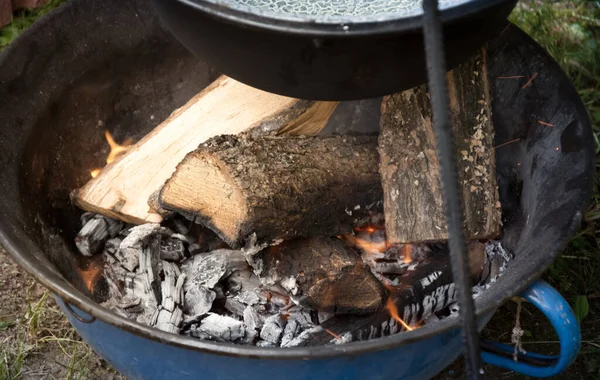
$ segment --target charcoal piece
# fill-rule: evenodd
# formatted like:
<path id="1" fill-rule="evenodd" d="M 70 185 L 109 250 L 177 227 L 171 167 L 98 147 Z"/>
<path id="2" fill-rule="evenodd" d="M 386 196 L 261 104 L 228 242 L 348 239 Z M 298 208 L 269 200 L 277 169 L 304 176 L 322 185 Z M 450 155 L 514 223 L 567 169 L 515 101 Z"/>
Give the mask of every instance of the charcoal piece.
<path id="1" fill-rule="evenodd" d="M 286 324 L 286 320 L 281 317 L 282 316 L 278 314 L 267 318 L 265 321 L 260 333 L 260 336 L 262 339 L 277 345 L 281 338 L 285 328 Z"/>
<path id="2" fill-rule="evenodd" d="M 307 341 L 309 343 L 314 336 L 320 336 L 325 330 L 320 326 L 316 326 L 307 330 L 306 330 L 301 333 L 296 337 L 291 340 L 286 342 L 286 345 L 282 344 L 281 347 L 302 347 L 307 345 Z"/>
<path id="3" fill-rule="evenodd" d="M 111 238 L 114 238 L 118 236 L 120 231 L 123 229 L 124 224 L 120 221 L 113 219 L 105 217 L 103 218 L 106 220 L 108 233 Z"/>
<path id="4" fill-rule="evenodd" d="M 176 233 L 184 235 L 188 235 L 190 231 L 191 230 L 187 227 L 190 223 L 190 222 L 182 220 L 179 218 L 173 218 L 169 221 Z"/>
<path id="5" fill-rule="evenodd" d="M 151 235 L 159 234 L 167 236 L 171 236 L 173 233 L 168 228 L 163 227 L 159 224 L 153 223 L 147 223 L 140 225 L 136 226 L 129 229 L 127 234 L 125 238 L 122 242 L 120 248 L 123 249 L 132 246 L 138 242 L 142 242 L 146 245 Z"/>
<path id="6" fill-rule="evenodd" d="M 279 292 L 271 291 L 268 294 L 268 298 L 271 303 L 272 304 L 280 308 L 282 308 L 288 306 L 292 302 L 289 296 L 286 295 Z"/>
<path id="7" fill-rule="evenodd" d="M 75 238 L 75 244 L 82 255 L 89 257 L 101 251 L 109 237 L 107 220 L 102 217 L 91 217 L 79 232 Z"/>
<path id="8" fill-rule="evenodd" d="M 310 311 L 299 306 L 293 306 L 285 311 L 289 314 L 288 320 L 294 320 L 299 323 L 302 329 L 310 328 L 314 326 L 310 312 Z"/>
<path id="9" fill-rule="evenodd" d="M 248 329 L 254 331 L 262 328 L 264 321 L 260 317 L 256 309 L 250 306 L 248 306 L 244 309 L 243 314 L 244 323 Z"/>
<path id="10" fill-rule="evenodd" d="M 113 256 L 118 252 L 120 244 L 122 241 L 122 239 L 118 237 L 113 237 L 115 238 L 108 239 L 105 244 L 104 247 L 104 252 L 105 252 Z M 136 257 L 139 255 L 135 255 Z"/>
<path id="11" fill-rule="evenodd" d="M 153 297 L 156 304 L 160 304 L 161 299 L 160 288 L 159 267 L 160 239 L 160 235 L 153 235 L 151 241 L 147 247 L 139 251 L 139 272 L 142 276 L 144 288 L 144 292 L 149 294 Z"/>
<path id="12" fill-rule="evenodd" d="M 81 227 L 85 226 L 85 224 L 94 217 L 100 215 L 95 213 L 89 212 L 84 212 L 80 217 Z"/>
<path id="13" fill-rule="evenodd" d="M 120 265 L 130 271 L 134 271 L 139 265 L 139 260 L 140 254 L 144 249 L 141 242 L 138 242 L 133 245 L 129 247 L 123 249 L 119 248 L 114 255 L 116 259 L 120 262 Z"/>
<path id="14" fill-rule="evenodd" d="M 211 289 L 224 277 L 230 275 L 233 271 L 246 268 L 248 265 L 242 252 L 234 250 L 219 249 L 211 252 L 198 254 L 183 261 L 181 268 L 182 272 L 186 274 L 187 278 L 184 288 L 186 291 L 193 287 L 202 286 Z"/>
<path id="15" fill-rule="evenodd" d="M 319 311 L 318 314 L 318 320 L 319 324 L 320 324 L 330 319 L 334 316 L 334 313 L 331 313 Z"/>
<path id="16" fill-rule="evenodd" d="M 215 295 L 215 299 L 219 300 L 224 299 L 226 298 L 225 291 L 223 287 L 220 283 L 218 283 L 213 287 L 212 291 L 214 291 Z"/>
<path id="17" fill-rule="evenodd" d="M 228 289 L 233 292 L 240 292 L 244 290 L 249 291 L 254 293 L 258 293 L 258 289 L 260 289 L 262 285 L 259 278 L 253 273 L 249 270 L 237 270 L 231 273 L 231 275 L 227 277 L 227 281 Z"/>
<path id="18" fill-rule="evenodd" d="M 349 343 L 353 341 L 353 337 L 351 332 L 347 332 L 335 337 L 331 342 L 332 344 L 337 345 Z"/>
<path id="19" fill-rule="evenodd" d="M 246 305 L 255 305 L 259 303 L 263 303 L 266 302 L 267 298 L 263 293 L 259 293 L 259 294 L 252 292 L 244 290 L 234 297 L 235 300 Z"/>
<path id="20" fill-rule="evenodd" d="M 176 308 L 174 307 L 181 305 L 181 289 L 177 289 L 177 282 L 183 282 L 179 279 L 182 275 L 185 279 L 185 275 L 181 274 L 178 266 L 167 261 L 162 261 L 162 271 L 164 278 L 160 285 L 162 298 L 161 306 L 165 309 L 171 312 Z"/>
<path id="21" fill-rule="evenodd" d="M 216 297 L 215 292 L 202 286 L 196 286 L 198 287 L 191 288 L 185 293 L 184 300 L 184 306 L 183 308 L 185 316 L 185 322 L 193 321 L 198 319 L 202 316 L 209 312 Z"/>
<path id="22" fill-rule="evenodd" d="M 225 341 L 234 342 L 244 337 L 245 335 L 245 329 L 242 322 L 230 317 L 220 315 L 213 313 L 209 313 L 209 315 L 202 320 L 198 329 L 212 338 L 218 341 Z"/>
<path id="23" fill-rule="evenodd" d="M 177 309 L 171 312 L 165 309 L 161 309 L 158 314 L 156 322 L 153 326 L 163 331 L 174 333 L 179 333 L 180 329 L 179 327 L 182 321 L 183 316 L 181 310 Z"/>
<path id="24" fill-rule="evenodd" d="M 224 307 L 229 311 L 235 315 L 242 317 L 243 317 L 245 308 L 246 308 L 246 305 L 240 302 L 233 298 L 232 298 L 227 297 L 225 301 Z"/>
<path id="25" fill-rule="evenodd" d="M 119 308 L 120 307 L 124 309 L 132 309 L 137 307 L 141 305 L 141 298 L 137 297 L 124 297 L 119 304 Z"/>
<path id="26" fill-rule="evenodd" d="M 283 335 L 281 339 L 281 346 L 283 346 L 287 344 L 293 340 L 299 332 L 300 330 L 300 325 L 297 321 L 292 319 L 288 319 L 287 323 L 284 330 Z"/>
<path id="27" fill-rule="evenodd" d="M 161 245 L 160 257 L 163 260 L 173 261 L 178 262 L 185 258 L 185 246 L 183 241 L 178 238 L 171 237 L 162 240 Z"/>

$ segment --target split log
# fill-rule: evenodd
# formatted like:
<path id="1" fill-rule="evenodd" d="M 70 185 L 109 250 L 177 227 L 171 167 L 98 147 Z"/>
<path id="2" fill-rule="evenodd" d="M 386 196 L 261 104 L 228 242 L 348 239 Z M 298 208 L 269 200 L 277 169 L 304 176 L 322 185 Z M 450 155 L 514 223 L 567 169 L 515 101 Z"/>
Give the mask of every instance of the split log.
<path id="1" fill-rule="evenodd" d="M 275 246 L 269 247 L 258 254 L 255 258 L 260 269 L 259 277 L 265 285 L 281 285 L 297 304 L 324 312 L 340 314 L 371 314 L 380 309 L 384 302 L 385 290 L 382 284 L 373 274 L 368 266 L 363 263 L 357 252 L 347 246 L 340 239 L 325 237 L 315 237 L 307 239 L 298 239 L 287 241 Z"/>
<path id="2" fill-rule="evenodd" d="M 311 102 L 276 95 L 253 88 L 226 77 L 222 76 L 183 106 L 174 112 L 160 125 L 126 152 L 102 170 L 98 176 L 71 194 L 72 202 L 81 209 L 101 214 L 133 224 L 160 223 L 163 218 L 147 204 L 153 193 L 161 188 L 174 171 L 178 163 L 201 143 L 214 136 L 222 134 L 235 134 L 245 131 L 253 130 L 255 134 L 265 134 L 283 129 L 292 134 L 312 133 L 322 129 L 338 102 Z"/>
<path id="3" fill-rule="evenodd" d="M 382 104 L 381 129 L 379 148 L 381 159 L 380 169 L 383 186 L 386 232 L 389 243 L 404 243 L 448 240 L 447 224 L 444 211 L 438 165 L 429 94 L 426 85 L 384 98 Z M 449 105 L 458 164 L 458 176 L 464 209 L 466 237 L 471 239 L 497 238 L 501 232 L 501 215 L 498 190 L 496 182 L 495 155 L 493 145 L 494 129 L 492 124 L 490 91 L 488 82 L 485 49 L 480 54 L 448 73 Z"/>
<path id="4" fill-rule="evenodd" d="M 317 326 L 304 332 L 288 344 L 288 346 L 315 346 L 331 344 L 335 344 L 339 337 L 352 340 L 365 340 L 393 334 L 402 330 L 404 325 L 413 325 L 422 321 L 434 313 L 441 311 L 456 301 L 456 291 L 453 281 L 448 251 L 440 251 L 432 255 L 422 262 L 414 264 L 414 268 L 400 277 L 398 286 L 387 286 L 388 296 L 385 306 L 372 315 L 364 316 L 337 315 Z M 470 274 L 473 282 L 477 284 L 486 264 L 486 255 L 484 245 L 478 242 L 471 242 L 469 246 Z"/>
<path id="5" fill-rule="evenodd" d="M 161 207 L 178 212 L 210 228 L 232 247 L 239 247 L 248 236 L 255 233 L 259 243 L 280 239 L 321 235 L 333 236 L 352 232 L 351 227 L 359 224 L 381 205 L 382 195 L 381 182 L 378 170 L 377 137 L 371 136 L 258 137 L 226 135 L 213 138 L 185 157 L 161 191 L 159 198 Z"/>

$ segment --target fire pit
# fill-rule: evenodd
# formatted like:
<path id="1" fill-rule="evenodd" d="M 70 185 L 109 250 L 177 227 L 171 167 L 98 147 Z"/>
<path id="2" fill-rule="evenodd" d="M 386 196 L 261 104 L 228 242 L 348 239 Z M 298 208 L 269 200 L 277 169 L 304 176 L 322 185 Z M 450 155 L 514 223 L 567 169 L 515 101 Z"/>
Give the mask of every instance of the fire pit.
<path id="1" fill-rule="evenodd" d="M 84 339 L 121 372 L 133 378 L 197 377 L 198 373 L 227 378 L 282 376 L 301 378 L 323 376 L 349 378 L 376 376 L 383 378 L 426 378 L 434 375 L 456 358 L 461 348 L 457 317 L 400 334 L 366 341 L 333 346 L 287 349 L 239 346 L 206 341 L 159 331 L 118 315 L 94 302 L 88 288 L 94 268 L 81 272 L 81 258 L 72 242 L 80 228 L 80 211 L 71 204 L 68 193 L 88 182 L 91 169 L 102 166 L 106 153 L 104 130 L 109 129 L 118 141 L 140 138 L 219 75 L 187 52 L 161 26 L 145 2 L 129 1 L 99 5 L 92 1 L 74 0 L 28 31 L 0 59 L 0 120 L 3 126 L 1 163 L 0 240 L 17 261 L 57 295 L 58 302 Z M 569 320 L 571 328 L 560 330 L 561 354 L 558 358 L 522 357 L 519 364 L 512 363 L 512 351 L 503 346 L 485 344 L 484 360 L 533 375 L 548 376 L 568 366 L 578 349 L 578 330 L 570 312 L 553 315 L 552 307 L 570 308 L 555 291 L 540 282 L 530 287 L 565 245 L 578 226 L 591 191 L 593 167 L 593 142 L 585 109 L 564 74 L 545 52 L 515 27 L 509 27 L 487 46 L 492 92 L 497 178 L 504 222 L 502 245 L 515 256 L 502 276 L 475 300 L 481 329 L 499 305 L 518 292 L 548 314 L 555 326 Z M 333 113 L 329 132 L 344 133 L 379 124 L 378 99 L 344 103 Z M 353 125 L 349 130 L 336 130 L 334 121 Z"/>

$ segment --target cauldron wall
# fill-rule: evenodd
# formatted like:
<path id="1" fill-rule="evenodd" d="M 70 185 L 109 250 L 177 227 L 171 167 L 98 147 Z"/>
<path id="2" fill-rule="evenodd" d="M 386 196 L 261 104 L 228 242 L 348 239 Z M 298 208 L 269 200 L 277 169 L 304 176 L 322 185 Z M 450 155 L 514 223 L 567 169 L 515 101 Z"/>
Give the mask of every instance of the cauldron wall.
<path id="1" fill-rule="evenodd" d="M 157 331 L 118 316 L 94 303 L 64 279 L 72 278 L 74 262 L 72 239 L 78 214 L 67 202 L 68 192 L 85 181 L 91 168 L 102 165 L 104 140 L 99 119 L 120 138 L 139 137 L 213 78 L 215 73 L 190 57 L 158 23 L 145 0 L 70 0 L 48 19 L 42 20 L 21 36 L 0 58 L 0 241 L 22 266 L 63 299 L 107 323 L 151 340 L 213 354 L 272 358 L 278 356 L 300 360 L 306 357 L 355 356 L 405 345 L 451 331 L 459 323 L 450 319 L 431 328 L 424 328 L 385 339 L 336 347 L 321 347 L 309 350 L 277 350 L 276 354 L 264 349 L 215 344 Z M 505 275 L 477 300 L 478 316 L 486 315 L 537 278 L 564 246 L 577 227 L 591 193 L 594 164 L 593 140 L 586 112 L 567 78 L 547 54 L 516 28 L 512 27 L 487 48 L 490 77 L 539 74 L 531 86 L 522 90 L 520 81 L 492 80 L 494 99 L 493 109 L 497 145 L 516 139 L 520 140 L 497 149 L 497 167 L 505 220 L 504 244 L 517 254 Z M 553 123 L 555 127 L 543 127 L 537 120 Z M 163 87 L 154 87 L 164 78 Z"/>

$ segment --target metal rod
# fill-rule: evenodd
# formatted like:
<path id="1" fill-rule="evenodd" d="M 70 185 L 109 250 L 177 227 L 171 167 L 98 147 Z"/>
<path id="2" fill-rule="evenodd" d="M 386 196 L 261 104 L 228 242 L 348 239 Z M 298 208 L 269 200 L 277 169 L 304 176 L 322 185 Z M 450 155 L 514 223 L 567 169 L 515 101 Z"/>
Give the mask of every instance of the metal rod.
<path id="1" fill-rule="evenodd" d="M 433 118 L 433 125 L 436 138 L 437 153 L 440 164 L 440 175 L 449 235 L 449 247 L 454 281 L 458 294 L 459 316 L 462 323 L 462 330 L 463 346 L 466 369 L 466 378 L 478 380 L 483 378 L 483 370 L 481 365 L 479 335 L 476 320 L 474 302 L 472 296 L 472 286 L 469 275 L 467 250 L 463 228 L 463 207 L 459 190 L 458 177 L 452 128 L 449 117 L 448 98 L 446 78 L 446 68 L 443 42 L 442 27 L 439 19 L 438 0 L 423 0 L 424 18 L 424 40 Z"/>

